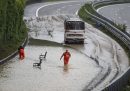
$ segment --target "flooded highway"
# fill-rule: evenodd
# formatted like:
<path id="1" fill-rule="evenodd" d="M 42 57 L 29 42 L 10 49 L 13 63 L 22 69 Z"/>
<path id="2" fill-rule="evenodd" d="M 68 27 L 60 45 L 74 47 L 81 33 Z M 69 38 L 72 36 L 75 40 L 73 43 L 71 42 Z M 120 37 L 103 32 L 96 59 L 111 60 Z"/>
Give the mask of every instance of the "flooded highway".
<path id="1" fill-rule="evenodd" d="M 91 60 L 86 56 L 82 54 L 76 50 L 72 49 L 68 47 L 48 45 L 39 45 L 32 43 L 34 44 L 29 44 L 25 49 L 25 59 L 23 60 L 19 60 L 17 56 L 11 60 L 4 64 L 0 66 L 0 91 L 81 91 L 95 76 L 99 71 L 101 69 L 97 67 L 94 61 Z M 62 54 L 67 48 L 70 52 L 72 56 L 71 56 L 68 68 L 64 67 L 63 62 L 63 60 L 60 60 L 60 58 Z M 39 56 L 42 52 L 43 55 L 45 51 L 47 51 L 47 55 L 46 58 L 41 65 L 41 68 L 33 67 L 33 63 L 39 62 Z"/>
<path id="2" fill-rule="evenodd" d="M 64 42 L 64 20 L 67 18 L 71 17 L 75 17 L 75 15 L 60 15 L 60 14 L 62 10 L 57 9 L 58 15 L 36 17 L 32 17 L 30 16 L 35 16 L 36 10 L 38 8 L 42 6 L 44 4 L 40 3 L 38 4 L 30 5 L 26 10 L 25 16 L 26 15 L 28 15 L 26 24 L 29 29 L 29 39 L 30 37 L 29 43 L 25 48 L 25 59 L 23 60 L 19 60 L 17 56 L 6 63 L 0 66 L 0 91 L 83 91 L 101 91 L 101 89 L 105 87 L 113 81 L 113 79 L 121 75 L 128 67 L 128 58 L 126 54 L 119 44 L 118 44 L 113 40 L 109 37 L 100 32 L 99 30 L 94 28 L 90 25 L 89 24 L 85 24 L 85 44 L 81 45 L 65 45 Z M 61 61 L 60 58 L 62 54 L 67 49 L 70 51 L 71 55 L 70 61 L 68 66 L 64 66 L 63 59 Z M 39 61 L 39 56 L 40 54 L 44 54 L 47 50 L 47 54 L 46 59 L 44 59 L 41 65 L 41 67 L 33 67 L 33 63 L 38 63 Z M 79 0 L 79 4 L 75 3 L 75 5 L 67 4 L 70 8 L 79 7 L 81 2 Z M 47 30 L 53 30 L 51 33 L 52 36 L 50 36 Z M 67 11 L 72 9 L 67 9 L 67 6 L 66 9 Z M 56 4 L 56 8 L 59 4 Z M 64 6 L 61 8 L 65 8 Z M 46 14 L 46 12 L 43 13 Z M 75 9 L 74 12 L 76 11 Z"/>

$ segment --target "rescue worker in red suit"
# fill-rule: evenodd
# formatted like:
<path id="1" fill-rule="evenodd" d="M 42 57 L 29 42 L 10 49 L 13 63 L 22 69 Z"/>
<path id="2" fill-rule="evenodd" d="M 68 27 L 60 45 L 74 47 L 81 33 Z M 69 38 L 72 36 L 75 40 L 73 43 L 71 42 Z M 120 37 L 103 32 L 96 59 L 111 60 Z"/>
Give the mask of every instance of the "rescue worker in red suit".
<path id="1" fill-rule="evenodd" d="M 67 65 L 71 56 L 70 52 L 67 50 L 65 50 L 67 51 L 63 53 L 60 59 L 61 60 L 64 55 L 64 65 Z"/>
<path id="2" fill-rule="evenodd" d="M 21 45 L 18 50 L 19 50 L 19 59 L 24 59 L 25 55 L 24 53 L 24 49 Z"/>

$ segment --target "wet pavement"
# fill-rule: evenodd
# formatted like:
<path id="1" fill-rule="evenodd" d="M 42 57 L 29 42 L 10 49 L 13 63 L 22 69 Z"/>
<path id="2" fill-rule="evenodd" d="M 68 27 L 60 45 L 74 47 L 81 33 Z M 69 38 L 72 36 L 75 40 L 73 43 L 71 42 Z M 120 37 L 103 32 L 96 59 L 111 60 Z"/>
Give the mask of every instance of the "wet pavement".
<path id="1" fill-rule="evenodd" d="M 127 32 L 130 33 L 130 4 L 128 3 L 126 4 L 121 4 L 111 5 L 104 7 L 103 7 L 98 10 L 98 12 L 107 18 L 117 23 L 122 24 L 126 24 L 127 28 Z M 109 11 L 109 13 L 106 12 Z"/>
<path id="2" fill-rule="evenodd" d="M 34 45 L 28 45 L 25 49 L 25 56 L 26 56 L 24 60 L 20 60 L 19 61 L 18 56 L 9 61 L 3 65 L 0 66 L 0 91 L 81 91 L 95 76 L 99 71 L 100 69 L 95 63 L 95 62 L 91 60 L 91 59 L 77 51 L 77 50 L 69 48 L 70 47 L 52 46 L 54 45 L 49 46 L 44 45 L 44 46 L 39 45 L 32 44 Z M 62 54 L 67 48 L 70 52 L 72 56 L 70 59 L 70 61 L 68 67 L 64 67 L 63 62 L 63 60 L 60 60 L 60 58 Z M 37 67 L 33 67 L 33 63 L 39 62 L 39 56 L 42 52 L 43 55 L 47 50 L 47 54 L 46 58 L 41 65 L 41 68 Z"/>

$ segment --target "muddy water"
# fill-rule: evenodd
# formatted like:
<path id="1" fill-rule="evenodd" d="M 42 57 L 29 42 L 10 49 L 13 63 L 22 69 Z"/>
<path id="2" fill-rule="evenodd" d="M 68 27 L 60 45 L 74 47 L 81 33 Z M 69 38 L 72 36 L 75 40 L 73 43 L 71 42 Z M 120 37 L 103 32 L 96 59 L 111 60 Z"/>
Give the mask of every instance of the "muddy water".
<path id="1" fill-rule="evenodd" d="M 100 70 L 101 69 L 97 67 L 94 61 L 93 61 L 84 55 L 75 50 L 66 47 L 56 46 L 48 46 L 28 45 L 25 49 L 25 56 L 26 56 L 24 60 L 19 60 L 17 56 L 11 60 L 4 64 L 0 66 L 0 91 L 81 91 L 96 75 Z M 72 56 L 69 63 L 68 67 L 64 67 L 63 62 L 63 60 L 60 60 L 61 55 L 67 48 L 70 52 Z M 33 63 L 40 61 L 38 59 L 38 58 L 41 53 L 45 54 L 43 53 L 46 51 L 48 52 L 46 58 L 41 65 L 41 68 L 33 67 Z"/>

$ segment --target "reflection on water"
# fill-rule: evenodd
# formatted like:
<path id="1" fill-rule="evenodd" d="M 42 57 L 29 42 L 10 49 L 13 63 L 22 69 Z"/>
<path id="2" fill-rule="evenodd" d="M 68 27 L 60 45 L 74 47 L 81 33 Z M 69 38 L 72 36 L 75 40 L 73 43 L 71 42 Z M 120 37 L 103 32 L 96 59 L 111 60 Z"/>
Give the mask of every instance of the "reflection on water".
<path id="1" fill-rule="evenodd" d="M 72 69 L 68 67 L 71 67 L 69 65 L 65 65 L 63 66 L 59 66 L 57 67 L 62 68 L 63 72 L 63 76 L 64 74 L 68 74 L 69 73 L 69 69 Z"/>
<path id="2" fill-rule="evenodd" d="M 68 65 L 64 65 L 63 71 L 67 73 L 68 71 Z"/>

